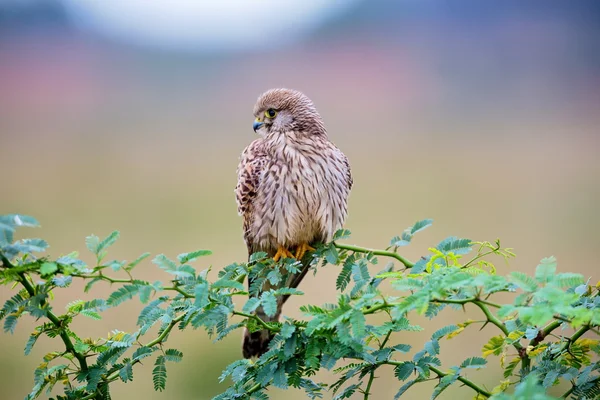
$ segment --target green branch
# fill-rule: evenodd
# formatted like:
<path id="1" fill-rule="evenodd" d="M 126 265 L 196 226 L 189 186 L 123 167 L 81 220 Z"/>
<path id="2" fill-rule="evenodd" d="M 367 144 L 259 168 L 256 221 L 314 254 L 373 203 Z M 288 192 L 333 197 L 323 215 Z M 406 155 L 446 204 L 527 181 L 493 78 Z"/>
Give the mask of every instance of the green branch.
<path id="1" fill-rule="evenodd" d="M 371 371 L 370 374 L 366 389 L 365 388 L 364 395 L 364 400 L 368 400 L 370 393 L 372 384 L 375 378 L 375 370 L 378 368 L 375 366 L 373 366 Z M 392 331 L 391 329 L 386 335 L 384 339 L 380 344 L 379 348 L 380 350 L 384 348 L 388 341 L 391 335 Z"/>
<path id="2" fill-rule="evenodd" d="M 476 391 L 478 393 L 488 398 L 492 396 L 492 394 L 479 386 L 467 378 L 459 375 L 457 380 Z M 428 364 L 429 369 L 438 375 L 439 379 L 451 374 L 449 374 L 444 372 L 439 369 L 432 364 Z M 382 363 L 395 366 L 400 366 L 404 364 L 404 362 L 397 361 L 389 360 Z"/>
<path id="3" fill-rule="evenodd" d="M 74 349 L 74 346 L 67 332 L 63 326 L 62 322 L 50 309 L 45 307 L 49 304 L 43 299 L 40 303 L 41 308 L 46 308 L 45 311 L 46 317 L 59 329 L 59 335 L 65 346 L 67 352 L 71 353 L 79 362 L 81 370 L 85 373 L 88 369 L 87 362 L 85 356 Z M 19 281 L 26 290 L 31 298 L 36 295 L 35 290 L 28 280 L 24 272 L 18 272 L 17 275 Z M 2 261 L 3 265 L 10 269 L 15 267 L 3 254 L 0 254 L 0 258 Z"/>
<path id="4" fill-rule="evenodd" d="M 276 333 L 280 331 L 280 329 L 279 328 L 274 326 L 267 323 L 259 317 L 253 314 L 250 314 L 239 311 L 234 310 L 232 313 L 234 315 L 241 316 L 246 318 L 255 320 L 258 324 L 262 326 L 263 328 Z"/>
<path id="5" fill-rule="evenodd" d="M 479 300 L 475 300 L 471 302 L 482 310 L 484 314 L 490 323 L 494 324 L 496 326 L 507 336 L 510 334 L 504 323 L 491 313 L 486 304 Z M 521 348 L 520 344 L 514 343 L 515 347 Z"/>
<path id="6" fill-rule="evenodd" d="M 335 248 L 361 253 L 371 253 L 375 255 L 393 258 L 401 262 L 405 267 L 410 268 L 414 267 L 414 263 L 399 255 L 398 253 L 390 251 L 374 249 L 367 248 L 351 245 L 334 242 Z"/>
<path id="7" fill-rule="evenodd" d="M 464 377 L 459 375 L 457 379 L 459 381 L 471 388 L 478 393 L 488 398 L 492 396 L 492 394 L 479 386 L 470 380 Z M 429 368 L 434 372 L 441 378 L 449 374 L 445 373 L 434 366 L 429 364 Z"/>
<path id="8" fill-rule="evenodd" d="M 185 316 L 187 312 L 184 312 L 172 320 L 167 326 L 161 333 L 158 337 L 142 346 L 144 347 L 153 347 L 157 345 L 162 344 L 171 331 Z M 119 378 L 119 371 L 115 371 L 104 379 L 104 383 L 109 383 Z M 134 365 L 141 362 L 139 359 L 132 362 L 131 364 Z M 91 395 L 82 399 L 91 399 L 95 396 Z"/>

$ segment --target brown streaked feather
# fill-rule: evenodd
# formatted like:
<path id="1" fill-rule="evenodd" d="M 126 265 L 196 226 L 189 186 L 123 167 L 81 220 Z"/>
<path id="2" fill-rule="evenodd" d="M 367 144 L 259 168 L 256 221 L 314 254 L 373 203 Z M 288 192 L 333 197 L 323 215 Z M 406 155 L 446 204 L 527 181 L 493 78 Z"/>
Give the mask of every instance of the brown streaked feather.
<path id="1" fill-rule="evenodd" d="M 240 162 L 237 169 L 238 181 L 235 190 L 238 214 L 243 217 L 243 224 L 244 238 L 249 250 L 252 255 L 252 234 L 250 227 L 252 221 L 253 209 L 253 201 L 256 196 L 260 183 L 260 178 L 267 161 L 263 143 L 259 138 L 244 149 L 240 158 Z"/>

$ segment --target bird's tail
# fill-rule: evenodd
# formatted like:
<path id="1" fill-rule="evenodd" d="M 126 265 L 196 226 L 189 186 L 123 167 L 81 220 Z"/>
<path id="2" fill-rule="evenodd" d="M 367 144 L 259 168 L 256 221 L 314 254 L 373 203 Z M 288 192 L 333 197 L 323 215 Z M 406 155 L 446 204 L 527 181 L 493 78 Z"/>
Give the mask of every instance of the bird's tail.
<path id="1" fill-rule="evenodd" d="M 268 329 L 250 332 L 246 327 L 244 331 L 242 350 L 244 358 L 259 357 L 267 351 L 270 343 L 274 336 Z M 285 284 L 285 287 L 296 288 L 307 273 L 310 268 L 310 262 L 311 258 L 308 254 L 302 261 L 302 268 L 300 272 L 290 276 L 288 280 Z M 266 315 L 262 307 L 257 308 L 256 315 L 265 322 L 275 322 L 279 321 L 280 315 L 284 304 L 291 295 L 283 295 L 277 299 L 277 311 L 275 315 L 271 317 Z"/>
<path id="2" fill-rule="evenodd" d="M 246 327 L 244 331 L 242 350 L 244 358 L 260 357 L 263 354 L 268 350 L 268 345 L 275 335 L 266 329 L 253 332 L 250 332 Z M 257 308 L 256 315 L 266 322 L 275 322 L 279 320 L 281 309 L 281 305 L 278 306 L 278 311 L 275 316 L 270 317 L 266 315 L 261 307 Z"/>

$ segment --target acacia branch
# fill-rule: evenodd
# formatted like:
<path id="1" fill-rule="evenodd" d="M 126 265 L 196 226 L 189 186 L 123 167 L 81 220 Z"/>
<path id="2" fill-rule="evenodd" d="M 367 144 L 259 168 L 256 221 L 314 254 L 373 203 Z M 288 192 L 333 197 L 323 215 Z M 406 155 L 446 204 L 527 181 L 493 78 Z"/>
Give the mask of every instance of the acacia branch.
<path id="1" fill-rule="evenodd" d="M 334 244 L 336 248 L 361 253 L 371 253 L 375 255 L 383 256 L 387 257 L 394 258 L 402 263 L 406 268 L 412 268 L 415 264 L 395 252 L 383 250 L 373 249 L 340 243 L 335 242 Z"/>
<path id="2" fill-rule="evenodd" d="M 368 400 L 369 398 L 370 393 L 372 384 L 375 378 L 375 370 L 378 368 L 374 365 L 371 371 L 368 382 L 364 394 L 364 400 Z M 392 331 L 391 329 L 386 335 L 384 339 L 380 344 L 379 348 L 380 350 L 384 348 L 388 341 L 391 335 Z"/>
<path id="3" fill-rule="evenodd" d="M 254 320 L 265 329 L 275 333 L 279 332 L 280 330 L 279 328 L 271 325 L 267 323 L 259 317 L 253 314 L 250 314 L 239 311 L 234 310 L 231 314 L 244 317 L 248 319 L 252 319 Z"/>
<path id="4" fill-rule="evenodd" d="M 56 316 L 50 309 L 45 307 L 49 304 L 44 299 L 40 301 L 40 306 L 44 309 L 46 316 L 59 330 L 59 335 L 65 346 L 67 352 L 71 353 L 78 361 L 83 372 L 87 372 L 88 368 L 86 359 L 84 355 L 76 351 L 72 342 L 59 317 Z M 29 294 L 30 298 L 36 295 L 34 288 L 28 280 L 24 272 L 18 272 L 17 275 L 19 281 Z M 10 269 L 15 267 L 3 254 L 0 254 L 0 258 L 2 261 L 2 265 Z"/>
<path id="5" fill-rule="evenodd" d="M 459 381 L 476 391 L 478 393 L 484 396 L 489 398 L 492 394 L 479 386 L 470 380 L 464 377 L 459 375 L 457 379 Z M 445 373 L 434 366 L 429 364 L 429 368 L 438 375 L 438 377 L 442 378 L 447 375 L 450 375 L 446 373 Z"/>
<path id="6" fill-rule="evenodd" d="M 488 398 L 492 396 L 492 394 L 470 380 L 460 375 L 459 374 L 457 380 L 476 391 L 478 393 Z M 429 369 L 438 375 L 439 379 L 451 374 L 449 374 L 444 372 L 439 369 L 433 365 L 428 364 Z M 396 366 L 400 366 L 404 364 L 404 362 L 397 361 L 389 360 L 382 363 Z"/>

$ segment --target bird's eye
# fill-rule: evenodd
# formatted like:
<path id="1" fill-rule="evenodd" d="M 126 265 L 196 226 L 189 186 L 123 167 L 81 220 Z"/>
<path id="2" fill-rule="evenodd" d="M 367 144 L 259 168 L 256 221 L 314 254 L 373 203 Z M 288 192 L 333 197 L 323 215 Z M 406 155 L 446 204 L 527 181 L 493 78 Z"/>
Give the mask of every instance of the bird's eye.
<path id="1" fill-rule="evenodd" d="M 273 118 L 277 115 L 277 111 L 271 108 L 265 111 L 265 116 L 272 119 Z"/>

